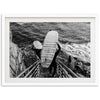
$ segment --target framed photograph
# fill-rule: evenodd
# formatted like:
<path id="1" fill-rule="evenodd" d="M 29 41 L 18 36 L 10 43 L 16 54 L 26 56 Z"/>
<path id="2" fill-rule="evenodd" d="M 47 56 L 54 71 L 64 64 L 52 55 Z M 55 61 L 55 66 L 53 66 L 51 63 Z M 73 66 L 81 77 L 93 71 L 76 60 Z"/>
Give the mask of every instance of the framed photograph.
<path id="1" fill-rule="evenodd" d="M 2 85 L 11 86 L 18 86 L 16 85 L 23 86 L 81 86 L 85 85 L 89 86 L 93 86 L 97 85 L 97 69 L 95 65 L 95 44 L 95 37 L 97 21 L 97 17 L 93 15 L 39 15 L 3 15 L 2 18 Z"/>

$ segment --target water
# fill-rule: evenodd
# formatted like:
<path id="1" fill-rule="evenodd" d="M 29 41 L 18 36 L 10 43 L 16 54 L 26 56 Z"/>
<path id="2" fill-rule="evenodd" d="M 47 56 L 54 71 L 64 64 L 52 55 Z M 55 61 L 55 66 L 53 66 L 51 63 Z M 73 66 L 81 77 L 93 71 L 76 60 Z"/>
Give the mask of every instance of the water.
<path id="1" fill-rule="evenodd" d="M 88 22 L 67 22 L 69 23 L 59 22 L 56 23 L 52 22 L 40 22 L 42 23 L 38 22 L 24 23 L 21 22 L 17 23 L 16 22 L 12 22 L 11 24 L 10 22 L 10 28 L 12 32 L 13 36 L 13 42 L 19 45 L 22 44 L 26 44 L 24 43 L 28 44 L 32 43 L 35 40 L 40 40 L 38 41 L 43 42 L 44 39 L 46 34 L 47 34 L 48 31 L 52 30 L 56 30 L 59 34 L 59 42 L 63 43 L 64 44 L 68 42 L 71 43 L 77 43 L 79 44 L 86 43 L 90 42 L 90 23 Z"/>

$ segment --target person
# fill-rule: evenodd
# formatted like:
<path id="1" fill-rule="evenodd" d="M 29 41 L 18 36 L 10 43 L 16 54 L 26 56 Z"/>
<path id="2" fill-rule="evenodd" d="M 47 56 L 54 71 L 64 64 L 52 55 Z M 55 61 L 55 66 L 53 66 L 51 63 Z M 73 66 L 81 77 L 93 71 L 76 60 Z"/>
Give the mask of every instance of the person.
<path id="1" fill-rule="evenodd" d="M 33 47 L 32 47 L 38 57 L 40 58 L 41 54 L 42 46 L 41 42 L 38 41 L 34 41 L 33 43 Z"/>
<path id="2" fill-rule="evenodd" d="M 56 73 L 57 69 L 57 64 L 56 59 L 61 49 L 60 45 L 57 43 L 57 48 L 55 49 L 57 49 L 55 53 L 52 61 L 49 67 L 47 68 L 43 68 L 45 67 L 41 66 L 40 71 L 41 75 L 40 73 L 40 77 L 50 77 L 48 78 L 53 77 L 58 77 Z"/>
<path id="3" fill-rule="evenodd" d="M 57 50 L 51 63 L 49 67 L 50 69 L 51 77 L 54 77 L 56 73 L 57 68 L 57 64 L 56 59 L 58 55 L 61 50 L 61 48 L 58 42 L 57 44 Z"/>

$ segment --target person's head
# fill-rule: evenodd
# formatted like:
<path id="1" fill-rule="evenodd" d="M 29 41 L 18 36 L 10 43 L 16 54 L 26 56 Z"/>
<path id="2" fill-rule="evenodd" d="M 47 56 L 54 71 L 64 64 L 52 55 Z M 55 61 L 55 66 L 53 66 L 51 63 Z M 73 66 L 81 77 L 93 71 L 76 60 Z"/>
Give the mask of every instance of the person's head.
<path id="1" fill-rule="evenodd" d="M 34 48 L 38 49 L 42 49 L 42 44 L 38 41 L 34 41 L 33 44 Z"/>

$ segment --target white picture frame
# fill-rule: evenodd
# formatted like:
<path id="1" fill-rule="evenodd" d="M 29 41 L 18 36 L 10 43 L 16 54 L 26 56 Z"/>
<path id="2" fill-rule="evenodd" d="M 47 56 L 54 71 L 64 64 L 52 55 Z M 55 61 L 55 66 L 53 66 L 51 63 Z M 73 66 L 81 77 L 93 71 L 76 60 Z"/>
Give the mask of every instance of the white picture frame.
<path id="1" fill-rule="evenodd" d="M 95 67 L 95 33 L 97 33 L 97 24 L 98 26 L 97 22 L 98 20 L 97 15 L 2 15 L 2 86 L 97 86 L 98 84 L 98 69 L 96 65 Z M 71 21 L 78 22 L 83 22 L 88 21 L 92 23 L 91 26 L 91 63 L 92 69 L 91 74 L 91 78 L 79 78 L 75 79 L 77 78 L 59 79 L 54 79 L 56 78 L 52 79 L 44 78 L 46 79 L 41 78 L 21 79 L 23 78 L 16 79 L 18 78 L 9 78 L 8 75 L 8 67 L 5 66 L 9 66 L 9 36 L 8 32 L 9 28 L 8 26 L 9 22 L 18 21 L 16 22 L 20 21 L 31 22 L 33 18 L 33 21 L 46 21 L 45 19 L 47 18 L 48 21 L 48 17 L 49 19 L 49 21 L 55 21 L 53 20 L 56 19 L 56 21 L 59 21 L 60 18 L 62 18 L 61 21 L 67 19 L 66 21 L 71 22 Z M 51 18 L 55 18 L 53 19 Z"/>

